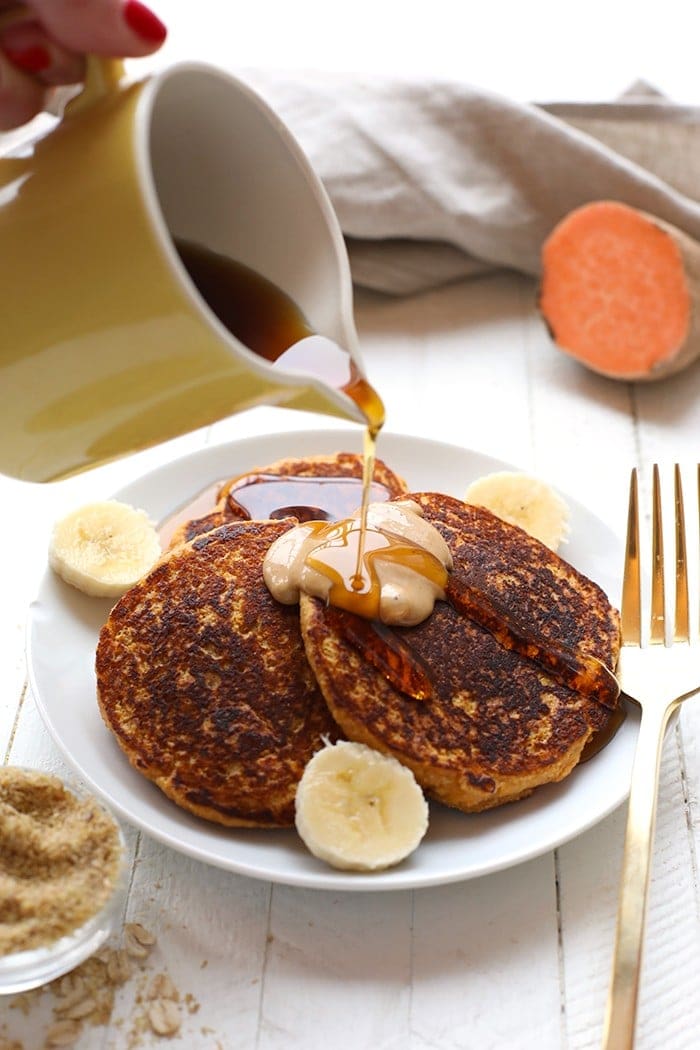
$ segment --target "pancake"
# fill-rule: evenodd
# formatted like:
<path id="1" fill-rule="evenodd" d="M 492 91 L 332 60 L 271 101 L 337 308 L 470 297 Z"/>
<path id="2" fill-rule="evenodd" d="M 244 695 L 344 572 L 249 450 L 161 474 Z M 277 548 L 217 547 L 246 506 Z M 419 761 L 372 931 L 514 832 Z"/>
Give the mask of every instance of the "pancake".
<path id="1" fill-rule="evenodd" d="M 600 683 L 578 673 L 590 660 L 614 669 L 619 649 L 619 617 L 599 588 L 537 541 L 488 512 L 447 496 L 425 493 L 410 495 L 448 541 L 455 563 L 448 587 L 448 601 L 438 602 L 431 617 L 416 627 L 392 629 L 398 641 L 392 663 L 406 659 L 427 672 L 431 695 L 416 700 L 396 684 L 401 670 L 388 674 L 365 656 L 353 630 L 351 614 L 327 607 L 319 599 L 301 596 L 301 621 L 306 653 L 333 716 L 347 736 L 392 755 L 412 769 L 418 781 L 433 798 L 467 812 L 483 810 L 527 796 L 540 785 L 561 780 L 573 770 L 588 739 L 609 723 L 612 699 L 606 694 L 606 706 L 594 697 Z M 477 595 L 467 616 L 463 599 L 466 590 Z M 482 624 L 474 618 L 481 607 L 490 623 Z M 570 687 L 574 679 L 588 691 Z M 525 639 L 518 633 L 526 625 Z M 549 660 L 550 647 L 557 659 Z"/>
<path id="2" fill-rule="evenodd" d="M 270 543 L 291 526 L 289 521 L 231 522 L 165 554 L 158 565 L 116 604 L 101 632 L 96 657 L 98 700 L 102 717 L 133 766 L 177 804 L 200 817 L 223 825 L 272 827 L 293 825 L 295 789 L 307 762 L 322 745 L 323 735 L 335 740 L 339 733 L 320 693 L 304 653 L 297 608 L 279 605 L 270 595 L 262 579 L 262 561 Z"/>
<path id="3" fill-rule="evenodd" d="M 284 459 L 240 474 L 222 484 L 218 492 L 216 506 L 207 514 L 182 523 L 173 534 L 169 546 L 176 546 L 231 520 L 262 520 L 291 516 L 299 520 L 337 520 L 351 515 L 360 506 L 363 457 L 354 453 L 341 452 L 336 454 Z M 377 501 L 398 497 L 407 491 L 406 483 L 381 460 L 376 460 L 373 481 L 372 500 Z"/>
<path id="4" fill-rule="evenodd" d="M 588 694 L 614 709 L 620 692 L 614 674 L 620 643 L 619 616 L 600 587 L 535 538 L 517 526 L 508 523 L 485 508 L 471 505 L 442 494 L 423 493 L 412 496 L 421 507 L 426 518 L 442 533 L 456 561 L 448 582 L 447 597 L 455 607 L 496 635 L 501 644 L 535 660 L 576 691 Z"/>

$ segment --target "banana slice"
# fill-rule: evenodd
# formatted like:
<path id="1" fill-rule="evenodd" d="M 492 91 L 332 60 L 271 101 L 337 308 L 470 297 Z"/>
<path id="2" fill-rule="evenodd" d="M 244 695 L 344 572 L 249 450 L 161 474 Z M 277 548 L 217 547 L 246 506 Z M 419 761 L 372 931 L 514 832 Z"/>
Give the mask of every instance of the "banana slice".
<path id="1" fill-rule="evenodd" d="M 296 826 L 300 836 L 311 852 L 334 867 L 346 870 L 373 871 L 384 869 L 401 861 L 416 848 L 426 832 L 428 824 L 428 807 L 422 792 L 411 771 L 394 759 L 359 743 L 341 741 L 333 745 L 327 745 L 309 761 L 297 789 L 296 800 Z"/>
<path id="2" fill-rule="evenodd" d="M 49 543 L 49 562 L 54 571 L 68 583 L 90 596 L 115 597 L 122 595 L 152 567 L 161 555 L 160 541 L 155 527 L 144 511 L 114 500 L 88 504 L 73 511 L 55 524 Z"/>
<path id="3" fill-rule="evenodd" d="M 565 501 L 548 485 L 542 481 L 522 473 L 504 471 L 490 474 L 476 480 L 468 488 L 465 494 L 465 502 L 484 507 L 511 524 L 517 525 L 556 552 L 569 533 L 569 508 Z"/>

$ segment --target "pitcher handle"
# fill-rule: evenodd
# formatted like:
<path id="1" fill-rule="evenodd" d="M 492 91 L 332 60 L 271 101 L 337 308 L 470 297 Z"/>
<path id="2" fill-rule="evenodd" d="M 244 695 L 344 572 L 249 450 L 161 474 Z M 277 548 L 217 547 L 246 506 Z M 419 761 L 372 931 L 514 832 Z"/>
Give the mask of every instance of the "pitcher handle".
<path id="1" fill-rule="evenodd" d="M 86 58 L 86 67 L 83 87 L 79 94 L 71 98 L 64 108 L 64 112 L 73 114 L 91 106 L 100 99 L 116 90 L 125 75 L 124 62 L 118 58 L 99 56 L 90 53 Z"/>
<path id="2" fill-rule="evenodd" d="M 125 75 L 123 59 L 89 54 L 86 58 L 86 66 L 83 86 L 78 95 L 73 94 L 75 85 L 66 85 L 55 88 L 45 110 L 56 116 L 66 113 L 73 114 L 93 105 L 97 101 L 115 90 Z M 0 30 L 10 25 L 35 17 L 25 4 L 17 4 L 0 11 Z M 68 101 L 64 103 L 66 92 L 71 93 Z"/>

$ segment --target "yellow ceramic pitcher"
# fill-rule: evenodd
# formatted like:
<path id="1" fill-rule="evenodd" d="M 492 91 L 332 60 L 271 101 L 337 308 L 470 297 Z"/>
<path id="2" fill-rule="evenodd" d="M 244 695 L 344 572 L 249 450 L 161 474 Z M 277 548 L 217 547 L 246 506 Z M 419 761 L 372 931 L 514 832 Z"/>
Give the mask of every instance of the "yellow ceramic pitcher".
<path id="1" fill-rule="evenodd" d="M 174 247 L 174 237 L 198 243 L 247 265 L 274 283 L 295 301 L 314 331 L 345 348 L 362 372 L 352 314 L 352 286 L 342 235 L 326 193 L 290 133 L 270 108 L 243 82 L 202 64 L 181 64 L 135 84 L 120 82 L 120 64 L 90 59 L 86 87 L 51 130 L 0 159 L 0 472 L 27 480 L 47 481 L 176 436 L 259 403 L 277 404 L 362 418 L 350 398 L 313 378 L 282 373 L 249 350 L 220 323 L 189 278 Z"/>

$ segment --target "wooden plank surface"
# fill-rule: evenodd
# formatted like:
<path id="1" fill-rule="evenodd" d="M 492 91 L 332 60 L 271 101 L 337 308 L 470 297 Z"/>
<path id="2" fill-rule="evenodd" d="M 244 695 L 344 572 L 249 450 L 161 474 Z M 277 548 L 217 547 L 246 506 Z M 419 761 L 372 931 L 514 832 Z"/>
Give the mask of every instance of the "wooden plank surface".
<path id="1" fill-rule="evenodd" d="M 387 894 L 326 893 L 272 885 L 217 870 L 175 853 L 143 834 L 129 833 L 133 870 L 125 920 L 142 922 L 158 939 L 152 953 L 119 991 L 110 1026 L 85 1029 L 80 1050 L 161 1046 L 164 1042 L 143 1028 L 143 995 L 146 980 L 167 970 L 182 995 L 183 1027 L 174 1044 L 200 1050 L 391 1048 L 588 1050 L 599 1043 L 611 951 L 624 820 L 624 807 L 577 839 L 542 857 L 491 876 L 455 885 Z M 386 396 L 391 429 L 471 446 L 541 473 L 622 531 L 629 465 L 696 457 L 700 370 L 690 368 L 679 381 L 641 389 L 588 376 L 554 351 L 534 312 L 532 284 L 509 275 L 442 289 L 407 301 L 359 296 L 358 321 L 370 375 Z M 664 758 L 639 1039 L 640 1050 L 695 1047 L 700 1001 L 697 989 L 699 923 L 697 876 L 700 707 L 689 705 L 668 740 Z M 205 444 L 288 426 L 331 425 L 327 421 L 265 409 L 69 483 L 34 491 L 0 478 L 1 505 L 17 508 L 23 526 L 18 540 L 11 516 L 3 515 L 0 681 L 0 748 L 10 761 L 60 771 L 65 768 L 23 684 L 23 620 L 44 563 L 49 526 L 59 511 L 88 496 L 101 495 L 167 457 Z M 53 1001 L 47 992 L 24 1013 L 0 1002 L 0 1035 L 20 1040 L 26 1050 L 42 1047 Z"/>

